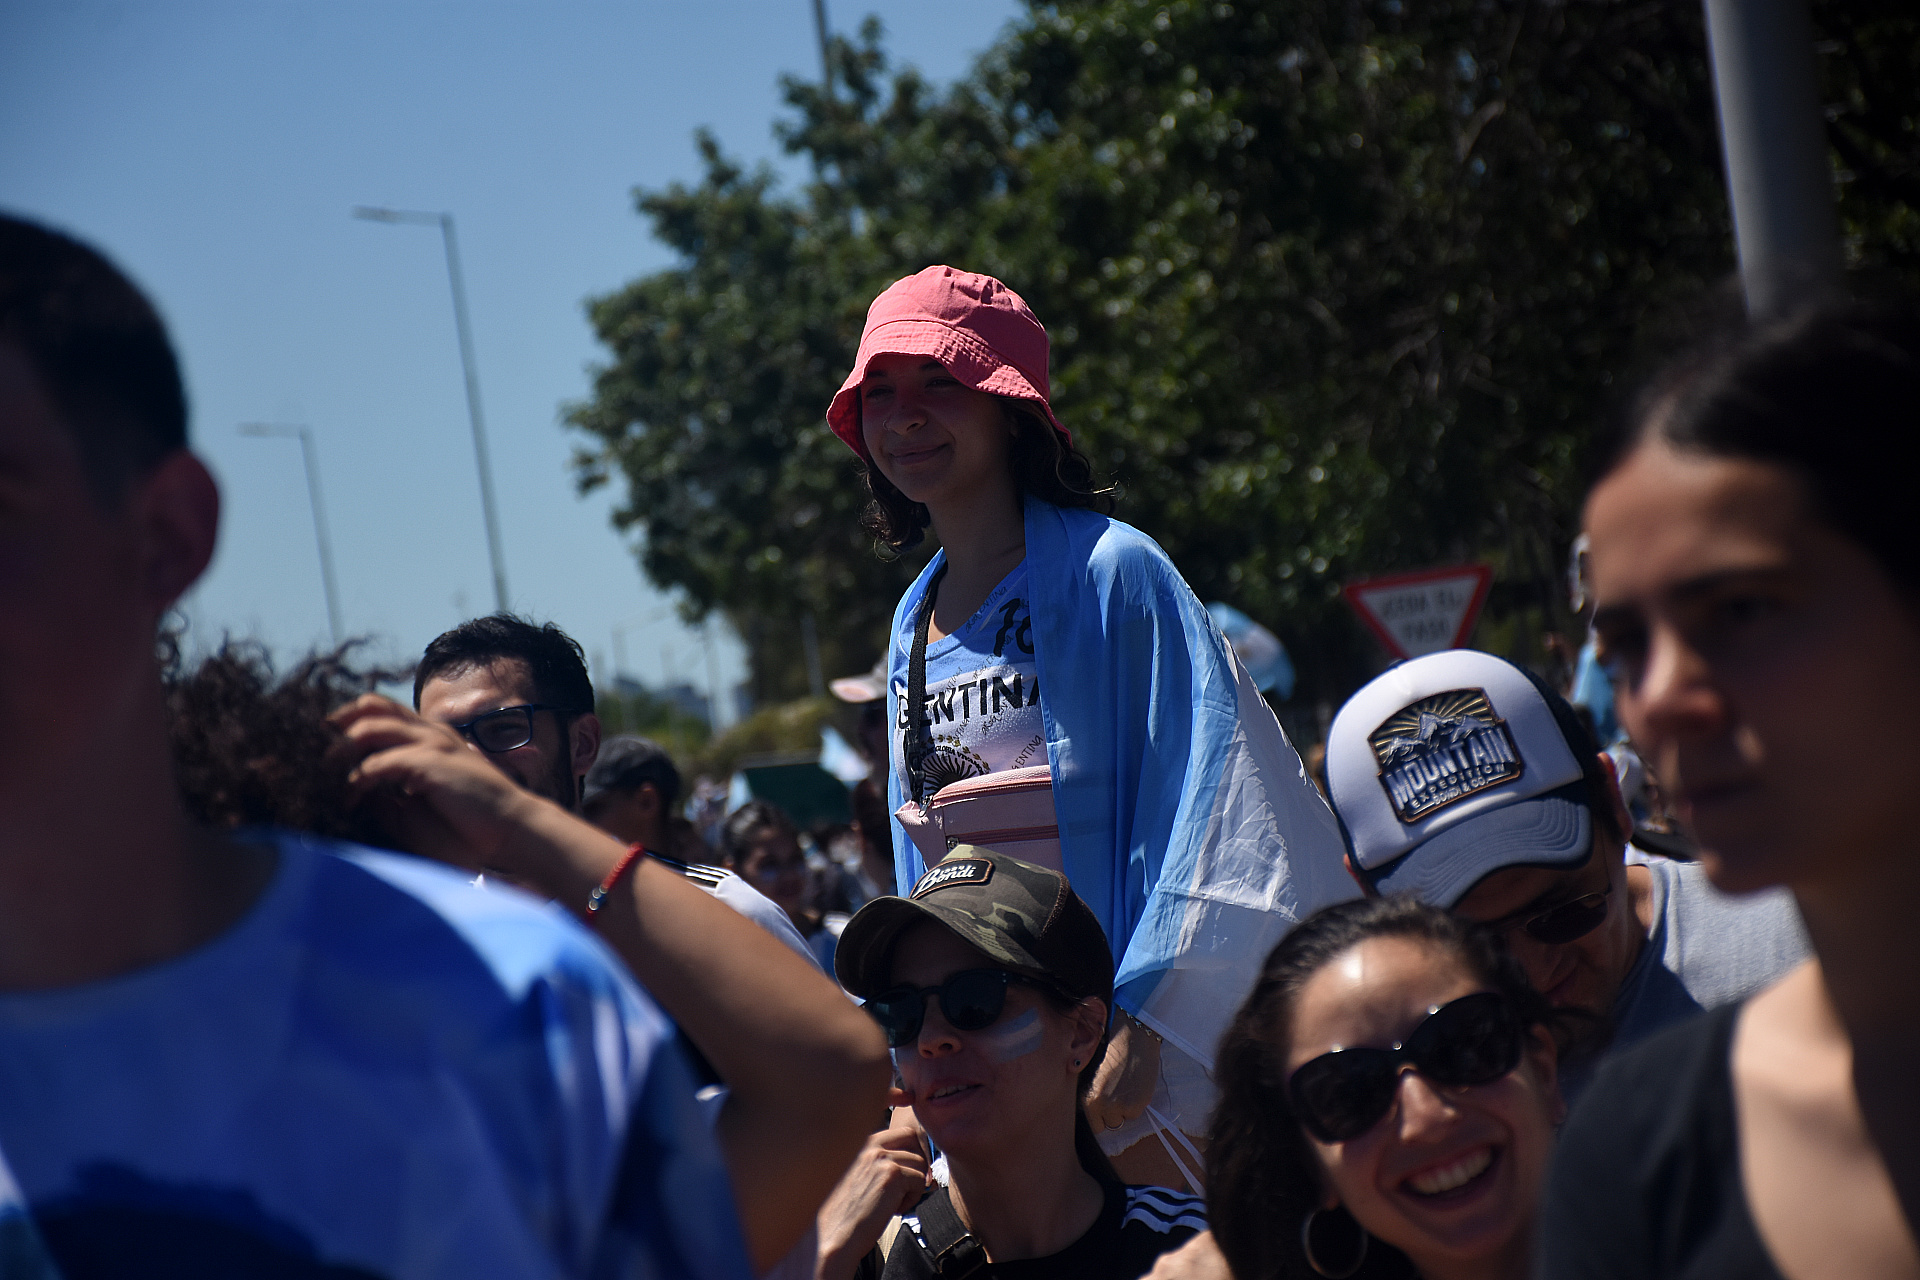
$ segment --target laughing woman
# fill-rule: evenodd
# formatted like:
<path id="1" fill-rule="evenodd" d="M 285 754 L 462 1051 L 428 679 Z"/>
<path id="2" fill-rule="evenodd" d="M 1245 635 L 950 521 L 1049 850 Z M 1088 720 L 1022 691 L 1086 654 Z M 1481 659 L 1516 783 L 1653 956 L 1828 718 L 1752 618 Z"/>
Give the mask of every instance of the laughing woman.
<path id="1" fill-rule="evenodd" d="M 1387 898 L 1341 903 L 1300 924 L 1274 952 L 1220 1048 L 1221 1099 L 1209 1149 L 1209 1203 L 1215 1240 L 1237 1280 L 1416 1277 L 1426 1280 L 1521 1280 L 1528 1275 L 1535 1217 L 1562 1108 L 1556 1085 L 1557 1046 L 1547 1026 L 1551 1010 L 1493 938 L 1410 898 Z"/>
<path id="2" fill-rule="evenodd" d="M 866 522 L 883 546 L 900 553 L 934 532 L 940 549 L 896 609 L 888 663 L 892 731 L 890 783 L 899 885 L 912 885 L 957 837 L 1061 869 L 1104 927 L 1118 969 L 1113 1043 L 1087 1102 L 1104 1148 L 1131 1178 L 1198 1185 L 1197 1145 L 1212 1103 L 1212 1048 L 1266 952 L 1296 918 L 1356 892 L 1343 870 L 1338 829 L 1272 714 L 1190 589 L 1155 542 L 1102 513 L 1112 505 L 1048 401 L 1048 336 L 1025 302 L 995 279 L 938 265 L 895 283 L 872 304 L 854 367 L 829 409 L 829 425 L 862 459 L 873 500 Z"/>

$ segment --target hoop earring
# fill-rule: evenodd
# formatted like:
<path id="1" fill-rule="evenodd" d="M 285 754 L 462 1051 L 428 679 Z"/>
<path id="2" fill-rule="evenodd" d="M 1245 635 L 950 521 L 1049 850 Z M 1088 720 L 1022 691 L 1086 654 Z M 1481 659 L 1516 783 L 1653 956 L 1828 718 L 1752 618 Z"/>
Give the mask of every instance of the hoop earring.
<path id="1" fill-rule="evenodd" d="M 1302 1219 L 1300 1233 L 1301 1246 L 1307 1262 L 1316 1273 L 1330 1280 L 1346 1280 L 1356 1274 L 1365 1262 L 1371 1236 L 1341 1205 L 1332 1210 L 1313 1209 Z M 1334 1213 L 1344 1217 L 1358 1237 L 1358 1243 L 1351 1247 L 1351 1259 L 1341 1266 L 1330 1267 L 1322 1262 L 1316 1253 L 1313 1240 L 1316 1221 L 1324 1211 L 1332 1221 Z"/>

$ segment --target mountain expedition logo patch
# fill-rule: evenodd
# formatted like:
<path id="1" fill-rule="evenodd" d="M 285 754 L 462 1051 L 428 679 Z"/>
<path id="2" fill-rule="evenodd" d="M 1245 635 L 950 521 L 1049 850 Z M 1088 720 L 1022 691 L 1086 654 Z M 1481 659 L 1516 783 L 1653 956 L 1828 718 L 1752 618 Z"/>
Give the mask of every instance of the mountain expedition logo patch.
<path id="1" fill-rule="evenodd" d="M 1410 825 L 1463 798 L 1520 777 L 1525 770 L 1506 723 L 1496 715 L 1482 689 L 1461 689 L 1433 695 L 1409 705 L 1381 724 L 1368 739 L 1380 766 L 1380 780 L 1400 821 Z"/>

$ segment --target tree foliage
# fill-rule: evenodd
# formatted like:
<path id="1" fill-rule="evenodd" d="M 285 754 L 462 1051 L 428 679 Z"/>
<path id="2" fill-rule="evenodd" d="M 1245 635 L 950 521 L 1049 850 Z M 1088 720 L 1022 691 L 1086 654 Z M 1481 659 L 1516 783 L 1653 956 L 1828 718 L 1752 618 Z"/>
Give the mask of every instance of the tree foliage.
<path id="1" fill-rule="evenodd" d="M 833 89 L 789 79 L 783 143 L 811 162 L 811 181 L 787 194 L 700 139 L 705 178 L 636 197 L 680 263 L 593 303 L 592 319 L 613 357 L 569 420 L 588 436 L 576 462 L 582 486 L 624 480 L 620 525 L 641 531 L 645 571 L 702 610 L 722 608 L 748 639 L 758 695 L 789 697 L 805 688 L 796 619 L 813 612 L 830 665 L 851 670 L 870 662 L 914 564 L 879 559 L 855 523 L 866 498 L 852 456 L 826 429 L 822 415 L 854 352 L 867 302 L 890 281 L 935 261 L 996 274 L 1028 299 L 1053 335 L 1056 410 L 1123 495 L 1120 514 L 1162 542 L 1203 599 L 1225 599 L 1275 629 L 1296 653 L 1306 697 L 1336 697 L 1366 675 L 1372 654 L 1337 598 L 1351 577 L 1484 556 L 1498 568 L 1490 622 L 1517 647 L 1561 612 L 1558 567 L 1576 519 L 1584 441 L 1615 399 L 1649 331 L 1733 266 L 1699 6 L 1600 0 L 1300 0 L 1284 5 L 1188 0 L 1087 0 L 1034 6 L 949 90 L 888 68 L 876 23 L 835 44 Z M 1914 276 L 1919 257 L 1915 20 L 1889 5 L 1816 5 L 1852 255 Z"/>

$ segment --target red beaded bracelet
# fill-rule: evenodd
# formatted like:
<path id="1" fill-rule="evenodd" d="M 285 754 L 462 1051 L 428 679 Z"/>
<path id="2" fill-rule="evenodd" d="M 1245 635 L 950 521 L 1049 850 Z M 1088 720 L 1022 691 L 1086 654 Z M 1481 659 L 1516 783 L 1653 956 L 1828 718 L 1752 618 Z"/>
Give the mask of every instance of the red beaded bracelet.
<path id="1" fill-rule="evenodd" d="M 585 908 L 586 920 L 589 924 L 593 923 L 607 896 L 622 877 L 646 851 L 643 845 L 637 842 L 629 846 L 628 851 L 590 895 Z"/>

